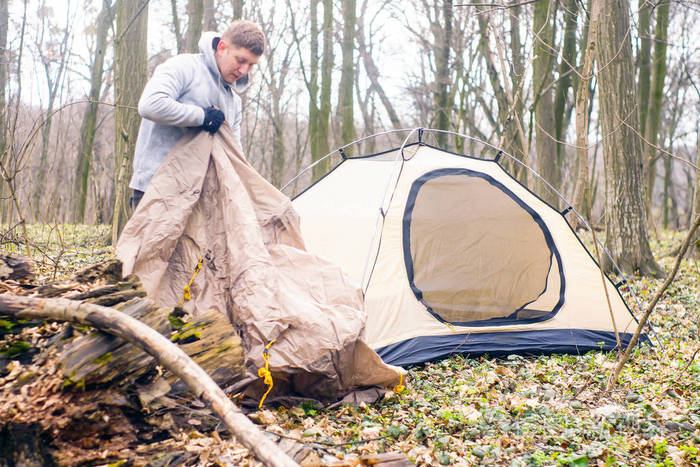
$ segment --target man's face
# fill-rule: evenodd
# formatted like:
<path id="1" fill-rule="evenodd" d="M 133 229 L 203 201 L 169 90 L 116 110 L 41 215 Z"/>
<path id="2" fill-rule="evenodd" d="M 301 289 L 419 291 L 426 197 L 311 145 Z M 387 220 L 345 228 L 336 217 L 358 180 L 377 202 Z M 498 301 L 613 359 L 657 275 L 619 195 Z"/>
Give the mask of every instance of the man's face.
<path id="1" fill-rule="evenodd" d="M 234 45 L 226 43 L 224 40 L 220 40 L 217 46 L 215 57 L 218 68 L 222 77 L 228 84 L 232 84 L 238 79 L 248 74 L 252 67 L 258 63 L 260 56 L 254 54 L 249 50 L 243 47 L 238 47 Z"/>

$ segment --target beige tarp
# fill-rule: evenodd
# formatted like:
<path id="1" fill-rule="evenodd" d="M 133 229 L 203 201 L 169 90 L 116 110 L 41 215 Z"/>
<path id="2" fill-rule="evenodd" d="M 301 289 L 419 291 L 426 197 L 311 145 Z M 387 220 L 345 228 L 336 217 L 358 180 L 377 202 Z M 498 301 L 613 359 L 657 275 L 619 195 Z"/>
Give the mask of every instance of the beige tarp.
<path id="1" fill-rule="evenodd" d="M 328 401 L 365 387 L 390 387 L 399 383 L 401 369 L 384 364 L 378 356 L 363 340 L 365 316 L 361 294 L 338 267 L 306 251 L 300 234 L 299 219 L 288 198 L 266 181 L 244 158 L 230 128 L 224 125 L 216 135 L 193 131 L 184 137 L 169 154 L 152 180 L 134 215 L 127 224 L 118 242 L 116 255 L 124 263 L 124 274 L 135 273 L 142 281 L 150 297 L 163 306 L 174 306 L 182 299 L 184 286 L 189 282 L 201 254 L 204 264 L 191 286 L 192 299 L 185 303 L 185 309 L 195 314 L 211 309 L 225 313 L 241 336 L 247 352 L 249 393 L 259 394 L 266 389 L 255 372 L 264 365 L 263 348 L 276 338 L 269 350 L 269 363 L 275 387 L 271 395 L 292 394 Z"/>

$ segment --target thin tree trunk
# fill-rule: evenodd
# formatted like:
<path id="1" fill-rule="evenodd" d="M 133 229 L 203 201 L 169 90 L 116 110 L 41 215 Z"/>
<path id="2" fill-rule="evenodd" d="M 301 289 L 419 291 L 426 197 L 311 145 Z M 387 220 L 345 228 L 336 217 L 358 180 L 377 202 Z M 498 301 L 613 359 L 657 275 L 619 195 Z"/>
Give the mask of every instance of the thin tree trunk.
<path id="1" fill-rule="evenodd" d="M 644 160 L 646 180 L 646 204 L 650 221 L 652 221 L 652 203 L 654 187 L 656 176 L 656 161 L 658 157 L 658 151 L 655 147 L 658 139 L 663 101 L 663 92 L 665 77 L 667 69 L 666 61 L 667 35 L 669 20 L 669 1 L 662 1 L 656 9 L 656 23 L 655 32 L 650 95 L 648 99 L 646 117 L 646 123 L 644 131 L 645 138 L 648 143 L 644 145 Z"/>
<path id="2" fill-rule="evenodd" d="M 18 157 L 14 148 L 14 140 L 17 128 L 19 111 L 22 93 L 22 62 L 28 13 L 27 10 L 29 2 L 25 1 L 23 7 L 16 64 L 13 68 L 17 84 L 14 95 L 14 100 L 15 110 L 12 115 L 12 122 L 10 122 L 9 105 L 6 105 L 5 117 L 7 124 L 7 130 L 5 142 L 5 150 L 0 153 L 0 174 L 3 182 L 0 186 L 0 204 L 2 208 L 0 222 L 11 224 L 14 212 L 16 212 L 22 227 L 26 247 L 29 254 L 28 238 L 25 218 L 18 200 L 16 177 L 18 173 Z M 6 78 L 9 79 L 9 63 L 4 63 L 8 65 Z M 2 92 L 7 90 L 7 82 Z M 5 55 L 9 55 L 5 47 Z"/>
<path id="3" fill-rule="evenodd" d="M 188 26 L 185 43 L 185 51 L 189 53 L 194 53 L 198 52 L 198 42 L 202 34 L 202 30 L 204 13 L 204 0 L 189 0 L 188 3 L 187 13 L 188 17 Z"/>
<path id="4" fill-rule="evenodd" d="M 204 0 L 204 9 L 203 28 L 207 31 L 217 31 L 217 23 L 215 14 L 216 12 L 216 8 L 214 4 L 214 0 Z"/>
<path id="5" fill-rule="evenodd" d="M 284 89 L 276 87 L 271 87 L 272 96 L 270 97 L 271 101 L 272 111 L 269 115 L 272 117 L 273 135 L 272 155 L 270 175 L 270 180 L 271 184 L 279 188 L 284 182 L 285 149 L 284 122 L 285 113 L 281 111 L 281 95 Z M 283 82 L 278 84 L 283 87 Z"/>
<path id="6" fill-rule="evenodd" d="M 591 0 L 587 42 L 583 58 L 583 65 L 581 71 L 581 78 L 577 88 L 575 113 L 576 117 L 576 152 L 578 163 L 578 171 L 573 200 L 573 206 L 578 209 L 592 222 L 591 215 L 592 210 L 588 176 L 589 170 L 588 154 L 589 148 L 588 144 L 589 122 L 589 92 L 596 52 L 596 41 L 600 10 L 599 0 Z"/>
<path id="7" fill-rule="evenodd" d="M 63 36 L 58 44 L 52 44 L 53 53 L 58 55 L 58 66 L 54 71 L 52 65 L 57 61 L 52 57 L 48 57 L 49 50 L 43 50 L 48 44 L 43 44 L 43 33 L 41 43 L 37 44 L 40 49 L 39 58 L 43 65 L 47 85 L 48 101 L 41 133 L 40 160 L 33 193 L 31 208 L 34 212 L 34 218 L 38 219 L 42 210 L 42 202 L 46 197 L 47 178 L 49 146 L 53 119 L 54 107 L 62 84 L 70 50 L 71 25 L 67 22 L 63 31 Z M 48 20 L 42 18 L 42 27 L 51 30 L 54 26 L 43 22 Z M 70 10 L 68 9 L 66 13 L 68 21 Z"/>
<path id="8" fill-rule="evenodd" d="M 323 29 L 323 53 L 321 63 L 321 79 L 320 110 L 318 130 L 318 150 L 321 157 L 329 153 L 329 148 L 331 101 L 331 92 L 332 74 L 334 62 L 333 49 L 334 44 L 333 33 L 333 0 L 322 0 L 324 12 Z M 329 160 L 327 159 L 318 165 L 314 177 L 317 174 L 322 175 L 328 172 L 330 165 Z"/>
<path id="9" fill-rule="evenodd" d="M 556 147 L 552 138 L 554 134 L 554 123 L 552 87 L 553 51 L 553 32 L 552 19 L 555 15 L 555 0 L 544 0 L 534 3 L 533 31 L 534 35 L 533 85 L 535 124 L 535 144 L 538 170 L 542 177 L 555 187 L 560 187 L 560 168 L 556 159 Z M 558 200 L 555 194 L 545 186 L 539 186 L 538 194 L 546 201 L 556 207 L 558 206 Z"/>
<path id="10" fill-rule="evenodd" d="M 670 195 L 670 189 L 672 170 L 672 159 L 668 157 L 664 159 L 664 175 L 663 198 L 663 228 L 668 230 L 669 226 L 669 205 L 671 204 Z"/>
<path id="11" fill-rule="evenodd" d="M 357 19 L 357 36 L 359 52 L 362 59 L 365 70 L 373 88 L 377 93 L 385 109 L 394 129 L 401 129 L 401 123 L 397 113 L 383 88 L 379 82 L 380 72 L 374 61 L 371 51 L 367 47 L 364 34 L 364 18 L 361 14 Z"/>
<path id="12" fill-rule="evenodd" d="M 568 96 L 569 89 L 573 87 L 573 79 L 575 75 L 576 49 L 577 0 L 567 0 L 563 12 L 565 20 L 564 43 L 562 53 L 562 57 L 559 66 L 559 78 L 554 95 L 554 101 L 555 137 L 557 141 L 563 141 L 565 132 L 569 121 L 567 110 Z M 556 162 L 561 174 L 561 169 L 564 165 L 565 152 L 565 144 L 556 142 Z"/>
<path id="13" fill-rule="evenodd" d="M 484 10 L 480 9 L 477 16 L 479 28 L 479 50 L 485 61 L 486 65 L 486 73 L 488 77 L 495 96 L 498 109 L 498 121 L 495 130 L 499 132 L 501 136 L 501 141 L 505 141 L 505 129 L 509 115 L 510 105 L 505 91 L 500 81 L 501 74 L 498 71 L 494 62 L 493 53 L 490 47 L 489 18 Z M 508 148 L 505 148 L 509 153 Z"/>
<path id="14" fill-rule="evenodd" d="M 638 127 L 638 117 L 630 38 L 628 32 L 629 25 L 628 0 L 603 0 L 601 4 L 600 26 L 597 36 L 597 61 L 600 65 L 598 80 L 600 88 L 599 95 L 600 118 L 603 131 L 603 152 L 605 165 L 606 245 L 613 259 L 624 272 L 630 275 L 637 271 L 643 274 L 658 274 L 660 270 L 651 253 L 647 228 L 647 212 L 645 208 L 642 169 L 642 154 L 641 141 L 632 129 Z M 607 271 L 612 269 L 610 264 L 604 264 Z"/>
<path id="15" fill-rule="evenodd" d="M 112 241 L 115 246 L 118 238 L 132 211 L 129 205 L 130 192 L 128 185 L 131 177 L 134 151 L 140 120 L 137 110 L 138 100 L 147 80 L 147 62 L 146 45 L 148 10 L 147 0 L 119 0 L 117 10 L 117 25 L 115 45 L 115 134 L 115 160 L 114 205 L 112 224 Z"/>
<path id="16" fill-rule="evenodd" d="M 356 16 L 356 4 L 355 0 L 342 0 L 343 14 L 343 26 L 344 24 L 342 47 L 342 62 L 341 77 L 339 85 L 339 95 L 338 112 L 340 117 L 341 129 L 340 135 L 342 144 L 346 144 L 355 140 L 354 109 L 354 87 L 355 73 L 353 56 L 354 52 L 355 26 Z M 355 148 L 347 148 L 350 153 Z"/>
<path id="17" fill-rule="evenodd" d="M 639 49 L 637 55 L 637 71 L 639 91 L 639 112 L 640 132 L 644 136 L 646 123 L 650 89 L 650 79 L 651 43 L 650 22 L 652 3 L 648 0 L 639 0 L 638 9 Z"/>
<path id="18" fill-rule="evenodd" d="M 7 48 L 7 41 L 9 21 L 8 0 L 0 0 L 0 166 L 4 168 L 8 159 L 9 148 L 7 144 L 9 113 L 9 107 L 7 101 L 7 93 L 9 70 L 9 54 Z M 7 207 L 10 203 L 6 202 L 9 196 L 7 184 L 10 180 L 4 180 L 0 172 L 0 177 L 3 181 L 0 185 L 0 223 L 10 223 L 6 213 L 10 211 Z"/>
<path id="19" fill-rule="evenodd" d="M 177 0 L 171 0 L 171 9 L 173 20 L 173 27 L 176 41 L 176 45 L 178 53 L 184 53 L 184 46 L 185 42 L 181 30 L 179 16 L 177 10 Z"/>
<path id="20" fill-rule="evenodd" d="M 70 322 L 94 327 L 124 339 L 141 348 L 155 358 L 166 368 L 183 380 L 194 394 L 208 402 L 234 436 L 255 454 L 257 458 L 267 465 L 276 466 L 296 466 L 297 464 L 283 452 L 252 423 L 215 383 L 208 374 L 189 358 L 185 352 L 165 337 L 141 322 L 114 309 L 72 300 L 61 299 L 21 297 L 5 294 L 0 296 L 0 313 L 22 319 L 45 319 Z"/>
<path id="21" fill-rule="evenodd" d="M 435 94 L 435 108 L 436 114 L 435 119 L 436 123 L 435 128 L 442 130 L 449 130 L 452 105 L 450 101 L 450 58 L 452 46 L 453 13 L 452 0 L 442 0 L 442 24 L 439 30 L 440 32 L 436 38 L 436 69 Z M 437 133 L 436 137 L 439 147 L 447 148 L 448 136 L 446 133 Z"/>
<path id="22" fill-rule="evenodd" d="M 508 81 L 504 82 L 505 87 L 501 84 L 500 76 L 504 76 L 505 67 L 503 63 L 503 53 L 501 43 L 498 39 L 498 33 L 494 33 L 495 41 L 501 66 L 501 72 L 499 72 L 494 61 L 494 54 L 490 47 L 491 41 L 490 30 L 492 26 L 489 16 L 483 13 L 487 10 L 479 10 L 478 21 L 480 35 L 478 48 L 486 63 L 486 72 L 495 96 L 498 109 L 498 121 L 494 124 L 495 129 L 500 135 L 498 146 L 525 163 L 525 159 L 523 150 L 524 134 L 521 135 L 520 118 L 516 113 L 518 108 L 522 109 L 521 100 L 517 96 L 518 102 L 513 105 L 513 97 L 508 88 Z M 516 169 L 515 174 L 522 173 Z M 519 81 L 514 78 L 514 82 Z M 489 114 L 486 113 L 488 119 Z"/>
<path id="23" fill-rule="evenodd" d="M 310 0 L 310 58 L 308 86 L 309 98 L 309 121 L 308 126 L 311 157 L 312 163 L 318 160 L 325 155 L 320 153 L 319 135 L 320 113 L 318 99 L 319 88 L 318 84 L 319 62 L 319 51 L 318 8 L 319 0 Z M 326 173 L 320 173 L 316 167 L 312 168 L 314 181 Z"/>
<path id="24" fill-rule="evenodd" d="M 232 0 L 233 8 L 233 19 L 235 20 L 242 19 L 243 17 L 243 8 L 244 0 Z"/>
<path id="25" fill-rule="evenodd" d="M 700 215 L 700 170 L 695 170 L 694 201 L 692 211 L 694 216 L 697 217 Z M 697 231 L 692 241 L 693 246 L 689 255 L 697 260 L 700 260 L 700 232 Z M 698 132 L 697 145 L 697 163 L 700 163 L 700 127 L 698 127 L 697 134 Z"/>
<path id="26" fill-rule="evenodd" d="M 510 31 L 512 64 L 511 83 L 511 87 L 515 102 L 512 109 L 513 119 L 513 124 L 509 125 L 506 136 L 506 141 L 514 141 L 511 147 L 505 149 L 510 149 L 510 153 L 519 160 L 526 163 L 529 149 L 524 146 L 524 135 L 522 125 L 524 110 L 523 85 L 524 80 L 525 68 L 522 55 L 522 46 L 520 36 L 520 18 L 523 10 L 519 5 L 512 8 L 510 16 Z M 521 167 L 518 167 L 514 172 L 521 183 L 527 186 L 529 171 Z M 519 0 L 513 0 L 514 4 Z"/>
<path id="27" fill-rule="evenodd" d="M 5 160 L 7 131 L 8 111 L 6 96 L 8 80 L 9 60 L 9 54 L 7 48 L 7 42 L 9 18 L 8 5 L 8 0 L 0 0 L 0 161 Z M 0 193 L 0 203 L 4 198 L 4 186 Z"/>
<path id="28" fill-rule="evenodd" d="M 84 223 L 88 194 L 88 184 L 93 158 L 93 148 L 96 131 L 98 108 L 101 92 L 104 67 L 104 60 L 107 43 L 107 36 L 112 20 L 111 0 L 103 0 L 102 9 L 97 19 L 96 42 L 93 62 L 91 68 L 91 88 L 89 94 L 89 102 L 84 114 L 81 127 L 79 145 L 77 156 L 77 165 L 73 191 L 73 222 L 78 223 Z"/>

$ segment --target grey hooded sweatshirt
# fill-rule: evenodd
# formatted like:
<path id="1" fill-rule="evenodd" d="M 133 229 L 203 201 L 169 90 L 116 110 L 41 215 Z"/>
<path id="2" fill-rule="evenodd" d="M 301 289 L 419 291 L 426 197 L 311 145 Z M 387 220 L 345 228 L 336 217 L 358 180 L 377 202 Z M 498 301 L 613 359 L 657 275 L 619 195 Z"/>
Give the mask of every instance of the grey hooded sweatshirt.
<path id="1" fill-rule="evenodd" d="M 129 187 L 143 192 L 166 155 L 190 127 L 198 127 L 204 123 L 204 109 L 213 106 L 224 112 L 226 120 L 232 128 L 236 137 L 240 142 L 241 106 L 241 98 L 233 91 L 242 92 L 248 84 L 247 76 L 238 80 L 232 86 L 225 82 L 221 76 L 214 57 L 213 40 L 220 35 L 214 32 L 205 32 L 198 43 L 200 54 L 181 54 L 173 57 L 157 67 L 145 87 L 138 104 L 138 111 L 142 118 L 134 155 L 134 172 Z"/>

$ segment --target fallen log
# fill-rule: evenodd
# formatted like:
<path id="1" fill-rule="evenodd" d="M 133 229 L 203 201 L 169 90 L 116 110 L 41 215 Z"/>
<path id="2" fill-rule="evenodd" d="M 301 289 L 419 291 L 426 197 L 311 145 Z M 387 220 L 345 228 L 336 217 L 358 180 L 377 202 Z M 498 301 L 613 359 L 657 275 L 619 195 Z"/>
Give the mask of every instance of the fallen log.
<path id="1" fill-rule="evenodd" d="M 159 308 L 147 299 L 135 299 L 124 304 L 120 311 L 142 322 L 164 336 L 178 343 L 180 348 L 222 388 L 239 381 L 244 374 L 245 354 L 239 337 L 225 316 L 214 310 L 207 312 L 187 323 L 174 314 L 172 308 Z M 71 382 L 83 386 L 117 383 L 122 387 L 129 386 L 139 377 L 155 367 L 157 361 L 137 347 L 129 345 L 123 339 L 104 333 L 93 333 L 77 339 L 66 345 L 59 356 L 64 376 Z M 169 385 L 176 385 L 179 381 L 175 374 L 169 373 L 165 375 Z"/>
<path id="2" fill-rule="evenodd" d="M 34 263 L 28 256 L 16 255 L 0 254 L 0 280 L 5 280 L 7 279 L 19 281 L 30 281 L 34 279 Z"/>
<path id="3" fill-rule="evenodd" d="M 156 331 L 143 323 L 117 310 L 97 305 L 65 299 L 42 299 L 2 294 L 0 298 L 0 313 L 22 319 L 45 319 L 63 321 L 91 326 L 122 338 L 143 349 L 165 367 L 184 381 L 192 392 L 206 401 L 238 440 L 255 454 L 257 458 L 267 465 L 276 466 L 291 466 L 298 465 L 260 431 L 233 403 L 205 371 L 194 363 L 185 352 Z"/>

